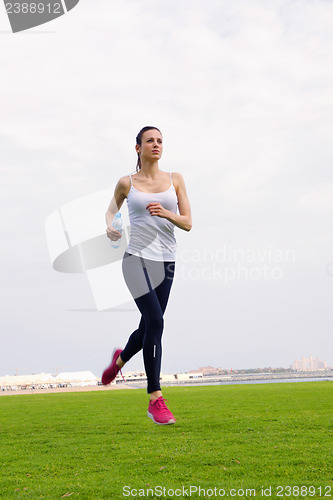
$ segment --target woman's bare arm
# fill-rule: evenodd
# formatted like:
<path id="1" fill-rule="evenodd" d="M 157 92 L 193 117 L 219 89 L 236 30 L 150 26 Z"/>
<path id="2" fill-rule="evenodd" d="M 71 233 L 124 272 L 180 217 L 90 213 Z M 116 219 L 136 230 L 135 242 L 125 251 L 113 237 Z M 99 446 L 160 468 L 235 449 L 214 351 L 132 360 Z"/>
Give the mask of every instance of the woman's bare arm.
<path id="1" fill-rule="evenodd" d="M 108 237 L 113 240 L 119 239 L 121 237 L 121 233 L 116 230 L 112 227 L 112 223 L 116 213 L 119 211 L 124 201 L 127 196 L 129 189 L 129 177 L 125 176 L 120 179 L 116 185 L 113 198 L 112 198 L 106 213 L 105 216 L 107 227 L 106 232 Z"/>

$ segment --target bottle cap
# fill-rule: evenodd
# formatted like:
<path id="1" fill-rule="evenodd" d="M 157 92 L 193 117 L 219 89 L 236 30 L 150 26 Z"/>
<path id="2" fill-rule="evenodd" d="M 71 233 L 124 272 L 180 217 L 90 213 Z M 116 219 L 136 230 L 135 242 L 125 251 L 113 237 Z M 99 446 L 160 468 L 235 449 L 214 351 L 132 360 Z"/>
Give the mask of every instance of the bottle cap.
<path id="1" fill-rule="evenodd" d="M 121 213 L 119 212 L 118 211 L 115 215 L 116 218 L 120 218 L 121 217 Z"/>

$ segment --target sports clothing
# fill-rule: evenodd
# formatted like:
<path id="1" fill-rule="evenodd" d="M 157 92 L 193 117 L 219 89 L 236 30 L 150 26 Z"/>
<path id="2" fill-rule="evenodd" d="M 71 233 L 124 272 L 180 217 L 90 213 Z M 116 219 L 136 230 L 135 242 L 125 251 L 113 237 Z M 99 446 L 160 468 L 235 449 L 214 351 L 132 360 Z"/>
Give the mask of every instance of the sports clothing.
<path id="1" fill-rule="evenodd" d="M 165 403 L 166 400 L 161 396 L 155 400 L 149 402 L 149 405 L 147 413 L 148 417 L 152 419 L 156 424 L 165 425 L 170 424 L 174 424 L 176 420 L 172 413 L 167 407 Z"/>
<path id="2" fill-rule="evenodd" d="M 175 261 L 176 251 L 176 240 L 174 234 L 174 224 L 164 218 L 156 216 L 152 216 L 146 208 L 147 204 L 151 202 L 158 202 L 166 209 L 177 214 L 177 206 L 178 202 L 176 192 L 172 180 L 172 174 L 170 173 L 171 186 L 166 191 L 154 193 L 149 193 L 138 190 L 133 186 L 132 177 L 130 174 L 131 187 L 127 196 L 127 200 L 131 231 L 130 240 L 126 251 L 131 254 L 140 256 L 155 261 Z"/>
<path id="3" fill-rule="evenodd" d="M 128 361 L 138 352 L 143 348 L 143 355 L 148 384 L 147 385 L 147 392 L 149 393 L 160 390 L 160 376 L 162 349 L 161 342 L 164 323 L 163 315 L 166 308 L 173 280 L 175 268 L 175 262 L 160 262 L 142 258 L 125 252 L 122 265 L 123 273 L 125 281 L 141 313 L 141 318 L 139 326 L 131 335 L 124 349 L 121 353 L 121 357 L 124 362 Z"/>

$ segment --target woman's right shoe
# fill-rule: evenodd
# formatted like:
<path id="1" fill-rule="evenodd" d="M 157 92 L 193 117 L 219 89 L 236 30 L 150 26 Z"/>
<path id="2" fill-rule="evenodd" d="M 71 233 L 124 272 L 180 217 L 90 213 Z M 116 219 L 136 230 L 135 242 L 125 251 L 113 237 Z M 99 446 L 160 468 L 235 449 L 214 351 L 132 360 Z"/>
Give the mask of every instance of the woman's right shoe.
<path id="1" fill-rule="evenodd" d="M 107 385 L 111 383 L 116 377 L 116 376 L 121 369 L 117 366 L 116 361 L 121 353 L 123 349 L 117 349 L 117 348 L 113 351 L 111 363 L 110 364 L 103 372 L 101 380 L 103 385 Z"/>
<path id="2" fill-rule="evenodd" d="M 149 405 L 147 413 L 148 417 L 152 419 L 156 424 L 163 425 L 173 424 L 176 422 L 175 418 L 171 412 L 167 407 L 165 403 L 166 400 L 161 396 L 154 400 L 149 402 Z"/>

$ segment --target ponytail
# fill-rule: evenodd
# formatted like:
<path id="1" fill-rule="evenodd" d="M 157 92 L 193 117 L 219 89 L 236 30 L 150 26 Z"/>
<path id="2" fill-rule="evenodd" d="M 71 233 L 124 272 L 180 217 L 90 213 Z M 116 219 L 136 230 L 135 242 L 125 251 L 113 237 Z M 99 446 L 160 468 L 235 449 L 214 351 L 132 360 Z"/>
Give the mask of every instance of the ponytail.
<path id="1" fill-rule="evenodd" d="M 141 160 L 140 155 L 141 154 L 137 153 L 138 157 L 136 167 L 136 172 L 139 172 L 141 168 Z"/>

